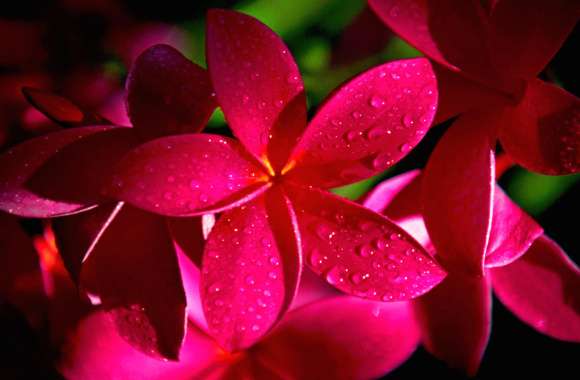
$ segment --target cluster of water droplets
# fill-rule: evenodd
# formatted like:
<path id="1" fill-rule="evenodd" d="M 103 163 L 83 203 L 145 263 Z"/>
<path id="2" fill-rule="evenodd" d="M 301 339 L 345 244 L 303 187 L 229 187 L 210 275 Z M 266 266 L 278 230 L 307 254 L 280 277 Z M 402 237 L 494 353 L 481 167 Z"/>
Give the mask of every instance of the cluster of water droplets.
<path id="1" fill-rule="evenodd" d="M 564 128 L 561 139 L 561 145 L 559 151 L 559 160 L 562 167 L 569 172 L 575 172 L 580 166 L 580 160 L 579 156 L 580 148 L 580 108 L 573 110 L 569 116 L 562 123 Z"/>
<path id="2" fill-rule="evenodd" d="M 148 317 L 144 305 L 133 304 L 127 307 L 116 308 L 112 314 L 119 332 L 122 338 L 134 346 L 139 348 L 143 352 L 151 356 L 161 358 L 165 361 L 168 361 L 160 351 L 159 342 L 156 332 Z"/>

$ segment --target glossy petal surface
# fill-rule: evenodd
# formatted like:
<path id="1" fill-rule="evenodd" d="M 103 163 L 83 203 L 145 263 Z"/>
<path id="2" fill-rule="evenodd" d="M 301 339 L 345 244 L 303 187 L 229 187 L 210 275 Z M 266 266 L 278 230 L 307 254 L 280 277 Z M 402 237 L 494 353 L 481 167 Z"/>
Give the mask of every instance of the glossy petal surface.
<path id="1" fill-rule="evenodd" d="M 279 190 L 275 188 L 251 202 L 223 214 L 210 234 L 204 254 L 201 289 L 205 314 L 212 334 L 226 350 L 236 350 L 250 346 L 265 334 L 283 314 L 293 300 L 299 281 L 302 263 L 300 242 L 289 205 Z"/>
<path id="2" fill-rule="evenodd" d="M 216 106 L 212 93 L 212 87 L 207 72 L 203 69 L 190 61 L 175 49 L 167 45 L 155 45 L 144 52 L 137 58 L 129 74 L 127 82 L 127 98 L 128 112 L 136 132 L 145 137 L 152 137 L 185 133 L 191 133 L 199 131 L 204 127 Z"/>
<path id="3" fill-rule="evenodd" d="M 483 262 L 489 238 L 491 223 L 494 185 L 494 157 L 488 129 L 490 118 L 485 114 L 473 112 L 457 120 L 438 143 L 430 158 L 423 175 L 423 199 L 425 223 L 442 263 L 447 267 L 478 274 L 483 272 Z"/>
<path id="4" fill-rule="evenodd" d="M 416 59 L 396 61 L 376 67 L 356 77 L 332 94 L 311 122 L 292 155 L 291 165 L 295 168 L 289 173 L 290 177 L 308 184 L 325 187 L 331 187 L 354 182 L 367 178 L 388 168 L 405 156 L 422 138 L 430 126 L 435 114 L 437 102 L 437 86 L 431 66 L 427 59 Z"/>
<path id="5" fill-rule="evenodd" d="M 115 169 L 116 175 L 108 191 L 115 197 L 152 212 L 173 216 L 190 215 L 197 215 L 225 209 L 245 201 L 263 189 L 265 176 L 259 167 L 236 141 L 221 136 L 205 134 L 193 134 L 161 138 L 142 145 L 125 156 Z"/>
<path id="6" fill-rule="evenodd" d="M 491 327 L 491 289 L 489 277 L 480 277 L 468 276 L 458 273 L 449 273 L 445 280 L 432 291 L 417 300 L 415 305 L 417 314 L 423 334 L 423 343 L 432 354 L 445 362 L 451 367 L 463 370 L 469 375 L 473 376 L 477 371 L 489 339 Z"/>
<path id="7" fill-rule="evenodd" d="M 569 341 L 580 342 L 580 299 L 578 289 L 580 289 L 580 271 L 577 267 L 557 244 L 547 237 L 543 236 L 536 240 L 526 254 L 514 262 L 504 267 L 495 268 L 490 271 L 494 290 L 499 299 L 519 318 L 540 332 L 555 338 Z"/>
<path id="8" fill-rule="evenodd" d="M 335 379 L 363 379 L 378 378 L 397 367 L 411 355 L 419 341 L 419 332 L 408 303 L 382 303 L 362 300 L 352 297 L 335 297 L 330 299 L 312 304 L 293 311 L 274 333 L 256 347 L 255 354 L 259 360 L 285 378 L 300 379 L 330 378 Z"/>
<path id="9" fill-rule="evenodd" d="M 580 100 L 573 95 L 555 86 L 539 80 L 530 80 L 528 84 L 524 97 L 517 106 L 505 108 L 499 121 L 499 135 L 502 146 L 513 159 L 519 164 L 530 170 L 550 175 L 560 175 L 580 172 Z"/>
<path id="10" fill-rule="evenodd" d="M 422 246 L 401 228 L 384 217 L 349 201 L 321 191 L 292 187 L 290 191 L 292 201 L 295 207 L 302 237 L 306 262 L 315 273 L 325 277 L 330 284 L 347 293 L 376 300 L 391 301 L 409 300 L 427 292 L 444 278 L 445 273 L 427 253 Z"/>
<path id="11" fill-rule="evenodd" d="M 233 132 L 253 155 L 265 162 L 269 162 L 274 169 L 279 169 L 285 162 L 291 149 L 306 125 L 306 105 L 301 77 L 295 62 L 284 43 L 272 30 L 254 18 L 240 13 L 222 10 L 213 10 L 208 13 L 207 22 L 207 57 L 209 70 L 219 103 Z"/>

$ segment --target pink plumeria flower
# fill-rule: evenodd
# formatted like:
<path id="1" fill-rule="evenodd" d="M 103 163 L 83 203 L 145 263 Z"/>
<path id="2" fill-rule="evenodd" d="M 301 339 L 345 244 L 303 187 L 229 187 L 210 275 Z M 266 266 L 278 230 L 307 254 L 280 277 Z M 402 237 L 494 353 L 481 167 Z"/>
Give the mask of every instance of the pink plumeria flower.
<path id="1" fill-rule="evenodd" d="M 223 212 L 208 239 L 203 256 L 202 287 L 205 313 L 212 333 L 225 349 L 234 350 L 251 346 L 277 322 L 294 298 L 304 262 L 316 273 L 344 292 L 373 299 L 407 300 L 422 294 L 440 282 L 445 274 L 417 242 L 391 221 L 354 203 L 333 195 L 324 189 L 358 181 L 385 170 L 407 154 L 423 137 L 435 113 L 437 96 L 435 79 L 427 59 L 417 59 L 388 63 L 365 72 L 338 89 L 325 103 L 307 127 L 305 94 L 298 68 L 283 41 L 264 25 L 251 17 L 231 11 L 213 10 L 207 16 L 207 50 L 208 68 L 218 101 L 232 130 L 239 140 L 211 134 L 183 135 L 158 139 L 142 146 L 127 155 L 117 166 L 117 175 L 108 192 L 117 198 L 149 211 L 171 216 L 186 216 Z"/>
<path id="2" fill-rule="evenodd" d="M 429 351 L 453 367 L 462 369 L 472 376 L 476 373 L 488 341 L 491 328 L 491 288 L 504 305 L 523 321 L 538 331 L 553 338 L 580 343 L 580 313 L 578 309 L 580 302 L 580 270 L 566 255 L 560 247 L 542 232 L 542 228 L 508 198 L 496 184 L 494 203 L 490 207 L 491 230 L 485 256 L 480 258 L 485 269 L 483 274 L 472 273 L 453 265 L 452 253 L 439 248 L 436 241 L 431 242 L 422 218 L 420 204 L 423 175 L 418 171 L 412 171 L 393 178 L 377 186 L 363 202 L 366 206 L 391 218 L 399 223 L 441 261 L 449 274 L 436 289 L 415 301 L 415 308 L 421 327 L 424 344 Z M 462 209 L 469 210 L 469 204 L 461 204 Z"/>
<path id="3" fill-rule="evenodd" d="M 215 101 L 207 72 L 189 61 L 178 51 L 166 45 L 157 45 L 145 51 L 134 63 L 127 81 L 127 110 L 133 126 L 129 128 L 112 125 L 101 116 L 83 110 L 70 101 L 42 90 L 26 89 L 25 93 L 31 102 L 49 117 L 68 128 L 26 142 L 13 148 L 0 157 L 0 209 L 19 216 L 40 218 L 57 217 L 53 224 L 60 253 L 69 271 L 82 290 L 90 295 L 92 301 L 115 313 L 120 328 L 134 345 L 151 354 L 176 360 L 185 333 L 186 297 L 175 244 L 183 245 L 183 249 L 198 256 L 203 246 L 202 226 L 199 218 L 177 220 L 159 217 L 104 196 L 101 190 L 110 179 L 111 171 L 115 163 L 132 148 L 160 136 L 201 130 L 215 108 Z"/>

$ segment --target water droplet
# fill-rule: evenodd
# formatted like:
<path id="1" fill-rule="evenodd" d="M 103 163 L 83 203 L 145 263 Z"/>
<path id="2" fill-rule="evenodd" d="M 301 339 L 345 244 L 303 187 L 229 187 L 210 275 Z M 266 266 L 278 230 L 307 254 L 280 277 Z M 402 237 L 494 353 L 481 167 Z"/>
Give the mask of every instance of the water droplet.
<path id="1" fill-rule="evenodd" d="M 360 134 L 357 132 L 352 130 L 345 133 L 344 137 L 347 142 L 351 142 L 355 140 Z"/>
<path id="2" fill-rule="evenodd" d="M 269 278 L 274 280 L 278 278 L 278 273 L 273 271 L 271 271 L 271 273 L 270 271 L 268 275 L 269 277 Z"/>
<path id="3" fill-rule="evenodd" d="M 266 308 L 268 305 L 267 303 L 262 300 L 263 299 L 258 298 L 256 301 L 257 305 L 262 308 Z"/>
<path id="4" fill-rule="evenodd" d="M 412 127 L 415 123 L 415 121 L 412 115 L 410 114 L 405 114 L 402 119 L 402 122 L 405 127 Z"/>
<path id="5" fill-rule="evenodd" d="M 417 251 L 413 248 L 410 248 L 406 250 L 405 253 L 406 256 L 410 256 L 414 254 Z"/>
<path id="6" fill-rule="evenodd" d="M 377 96 L 374 96 L 369 99 L 369 103 L 371 107 L 375 108 L 379 108 L 383 106 L 384 106 L 385 102 L 383 99 Z"/>
<path id="7" fill-rule="evenodd" d="M 271 242 L 267 237 L 266 239 L 265 237 L 261 239 L 261 243 L 263 247 L 268 248 L 270 248 L 272 246 Z"/>
<path id="8" fill-rule="evenodd" d="M 280 262 L 278 258 L 273 256 L 271 257 L 270 257 L 269 261 L 271 265 L 275 266 L 279 266 L 280 264 Z"/>
<path id="9" fill-rule="evenodd" d="M 190 188 L 196 190 L 200 188 L 200 182 L 196 180 L 191 180 L 190 183 Z"/>
<path id="10" fill-rule="evenodd" d="M 255 280 L 253 276 L 249 275 L 247 276 L 246 276 L 245 280 L 246 284 L 250 285 L 254 285 L 255 284 Z"/>
<path id="11" fill-rule="evenodd" d="M 399 80 L 400 79 L 400 75 L 398 74 L 393 72 L 392 74 L 391 72 L 391 78 L 395 80 Z"/>
<path id="12" fill-rule="evenodd" d="M 252 331 L 256 332 L 260 330 L 260 326 L 256 324 L 254 324 L 251 329 L 252 329 Z"/>
<path id="13" fill-rule="evenodd" d="M 357 111 L 353 111 L 355 112 L 352 112 L 351 116 L 356 120 L 360 119 L 363 116 L 361 112 Z"/>
<path id="14" fill-rule="evenodd" d="M 367 133 L 367 135 L 368 139 L 372 140 L 377 139 L 386 134 L 387 131 L 383 129 L 380 127 L 374 127 L 370 129 L 369 129 Z"/>
<path id="15" fill-rule="evenodd" d="M 375 170 L 382 170 L 387 168 L 393 164 L 393 161 L 389 153 L 380 153 L 372 160 L 372 165 Z"/>
<path id="16" fill-rule="evenodd" d="M 296 75 L 292 75 L 287 78 L 287 83 L 291 84 L 295 84 L 300 82 L 300 80 L 299 76 Z"/>
<path id="17" fill-rule="evenodd" d="M 393 301 L 394 298 L 392 294 L 390 293 L 385 293 L 381 298 L 382 301 L 388 302 Z"/>
<path id="18" fill-rule="evenodd" d="M 205 194 L 200 194 L 199 198 L 200 202 L 204 203 L 208 202 L 209 199 L 207 195 Z"/>
<path id="19" fill-rule="evenodd" d="M 249 102 L 250 98 L 248 95 L 244 95 L 242 98 L 242 100 L 243 104 L 247 104 Z"/>
<path id="20" fill-rule="evenodd" d="M 370 256 L 374 255 L 374 250 L 368 245 L 361 245 L 361 246 L 357 248 L 358 255 L 364 258 L 370 257 Z"/>
<path id="21" fill-rule="evenodd" d="M 168 191 L 164 193 L 163 197 L 165 200 L 169 200 L 173 199 L 173 193 L 172 193 Z"/>
<path id="22" fill-rule="evenodd" d="M 220 307 L 224 305 L 224 301 L 220 299 L 216 299 L 214 302 L 214 305 L 218 307 Z"/>
<path id="23" fill-rule="evenodd" d="M 268 290 L 264 290 L 263 293 L 264 296 L 269 297 L 273 294 Z"/>
<path id="24" fill-rule="evenodd" d="M 331 284 L 336 286 L 337 285 L 343 284 L 345 280 L 339 268 L 337 267 L 333 267 L 327 272 L 326 277 L 327 282 Z"/>
<path id="25" fill-rule="evenodd" d="M 174 183 L 175 181 L 175 177 L 170 175 L 170 176 L 167 177 L 167 182 L 170 183 Z"/>
<path id="26" fill-rule="evenodd" d="M 217 293 L 221 291 L 221 285 L 219 283 L 215 283 L 215 284 L 210 285 L 209 289 L 210 293 Z"/>
<path id="27" fill-rule="evenodd" d="M 336 234 L 329 226 L 322 224 L 321 224 L 317 226 L 316 231 L 317 234 L 319 238 L 324 240 L 328 240 L 332 239 L 335 235 Z"/>
<path id="28" fill-rule="evenodd" d="M 321 255 L 319 251 L 317 249 L 313 249 L 310 254 L 310 262 L 312 266 L 316 268 L 322 266 L 324 262 L 325 258 L 325 257 Z"/>

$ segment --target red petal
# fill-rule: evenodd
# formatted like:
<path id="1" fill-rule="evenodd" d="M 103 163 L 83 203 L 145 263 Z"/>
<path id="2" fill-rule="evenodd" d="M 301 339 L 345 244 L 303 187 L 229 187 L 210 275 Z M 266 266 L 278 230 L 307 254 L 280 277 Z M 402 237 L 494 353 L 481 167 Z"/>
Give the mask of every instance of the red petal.
<path id="1" fill-rule="evenodd" d="M 471 377 L 476 374 L 489 339 L 491 327 L 491 287 L 488 277 L 478 277 L 468 276 L 458 273 L 449 273 L 445 280 L 432 291 L 417 300 L 416 305 L 417 313 L 423 332 L 423 343 L 430 352 L 438 358 L 444 361 L 451 367 L 465 370 Z"/>
<path id="2" fill-rule="evenodd" d="M 38 22 L 27 22 L 2 19 L 0 22 L 0 35 L 5 36 L 0 42 L 0 65 L 5 66 L 10 66 L 25 67 L 32 63 L 37 64 L 41 64 L 46 60 L 47 56 L 46 47 L 43 43 L 43 33 L 45 33 L 44 27 Z"/>
<path id="3" fill-rule="evenodd" d="M 506 107 L 499 122 L 499 136 L 502 145 L 510 156 L 519 164 L 533 171 L 551 175 L 559 175 L 580 172 L 580 100 L 573 95 L 555 86 L 539 80 L 531 80 L 528 84 L 524 97 L 515 108 Z"/>
<path id="4" fill-rule="evenodd" d="M 423 193 L 424 215 L 426 226 L 440 258 L 446 267 L 478 274 L 483 273 L 483 262 L 491 227 L 492 207 L 494 184 L 494 157 L 489 135 L 490 116 L 484 114 L 472 112 L 463 116 L 453 124 L 440 141 L 431 156 L 423 175 Z"/>
<path id="5" fill-rule="evenodd" d="M 91 204 L 80 203 L 74 200 L 51 199 L 28 189 L 27 182 L 48 161 L 65 146 L 94 134 L 112 129 L 112 127 L 100 127 L 86 127 L 60 131 L 30 140 L 11 149 L 0 157 L 0 208 L 10 213 L 26 217 L 32 217 L 43 218 L 76 212 L 91 206 Z M 56 177 L 44 179 L 49 183 L 56 183 Z"/>
<path id="6" fill-rule="evenodd" d="M 319 190 L 308 190 L 297 187 L 290 187 L 292 201 L 296 210 L 308 265 L 316 273 L 325 277 L 330 284 L 347 293 L 367 298 L 388 301 L 396 301 L 412 299 L 428 291 L 444 278 L 445 272 L 434 262 L 421 245 L 417 242 L 401 228 L 384 217 L 349 201 Z"/>
<path id="7" fill-rule="evenodd" d="M 514 203 L 508 197 L 499 186 L 495 187 L 492 224 L 485 260 L 485 266 L 489 268 L 506 265 L 517 259 L 527 251 L 534 241 L 543 233 L 543 229 L 528 215 Z"/>
<path id="8" fill-rule="evenodd" d="M 111 125 L 110 121 L 95 113 L 85 110 L 70 100 L 45 90 L 28 87 L 23 87 L 22 91 L 27 100 L 37 109 L 50 119 L 55 122 L 65 127 L 77 127 L 91 125 Z"/>
<path id="9" fill-rule="evenodd" d="M 263 181 L 267 179 L 260 168 L 236 141 L 221 136 L 205 134 L 192 134 L 161 138 L 145 144 L 127 154 L 115 169 L 116 176 L 108 190 L 112 195 L 146 210 L 171 216 L 197 215 L 226 209 L 256 196 L 265 189 Z"/>
<path id="10" fill-rule="evenodd" d="M 512 0 L 510 1 L 499 1 L 493 8 L 491 15 L 491 45 L 493 49 L 495 65 L 505 73 L 514 77 L 530 79 L 536 76 L 549 63 L 577 22 L 580 17 L 580 6 L 576 1 L 560 0 L 549 2 L 542 0 Z"/>
<path id="11" fill-rule="evenodd" d="M 184 133 L 191 133 L 200 131 L 205 125 L 216 106 L 212 87 L 207 72 L 197 65 L 191 62 L 175 49 L 167 45 L 155 45 L 141 54 L 134 63 L 129 74 L 127 82 L 127 103 L 129 115 L 136 131 L 147 138 Z"/>
<path id="12" fill-rule="evenodd" d="M 272 30 L 254 18 L 240 13 L 222 10 L 210 10 L 207 16 L 207 55 L 208 67 L 220 105 L 233 132 L 253 155 L 267 163 L 269 158 L 272 167 L 277 170 L 285 163 L 292 148 L 306 125 L 306 105 L 302 80 L 296 64 L 284 43 Z"/>
<path id="13" fill-rule="evenodd" d="M 296 167 L 290 175 L 308 183 L 326 187 L 332 187 L 357 181 L 371 176 L 388 168 L 407 154 L 422 138 L 431 124 L 435 113 L 437 101 L 437 86 L 431 66 L 426 59 L 420 58 L 388 63 L 372 69 L 356 77 L 333 94 L 325 103 L 312 121 L 292 155 L 293 163 Z"/>
<path id="14" fill-rule="evenodd" d="M 492 279 L 494 290 L 499 299 L 519 318 L 540 332 L 555 338 L 570 341 L 580 342 L 580 299 L 578 289 L 580 289 L 580 269 L 570 260 L 559 246 L 545 235 L 537 239 L 525 255 L 509 265 L 491 270 Z"/>
<path id="15" fill-rule="evenodd" d="M 177 361 L 185 330 L 186 300 L 182 284 L 176 255 L 164 219 L 125 205 L 118 209 L 117 214 L 107 228 L 101 235 L 90 254 L 83 264 L 81 282 L 89 294 L 99 297 L 104 307 L 112 312 L 121 335 L 133 345 L 149 355 L 160 355 Z"/>
<path id="16" fill-rule="evenodd" d="M 183 357 L 188 359 L 177 362 L 167 362 L 152 358 L 130 346 L 119 334 L 114 323 L 109 314 L 102 312 L 95 312 L 82 321 L 63 349 L 63 355 L 59 365 L 60 372 L 68 379 L 73 380 L 132 379 L 147 379 L 151 380 L 172 379 L 188 380 L 194 378 L 204 378 L 208 370 L 212 370 L 219 360 L 219 350 L 213 342 L 205 335 L 193 327 L 188 329 L 182 352 Z"/>
<path id="17" fill-rule="evenodd" d="M 199 268 L 201 268 L 202 260 L 202 256 L 205 244 L 203 220 L 203 217 L 193 217 L 189 218 L 167 218 L 167 224 L 173 240 L 190 260 Z"/>
<path id="18" fill-rule="evenodd" d="M 234 350 L 249 347 L 264 335 L 282 316 L 294 298 L 299 281 L 302 263 L 301 259 L 300 240 L 296 230 L 294 216 L 289 204 L 278 188 L 274 188 L 263 196 L 245 205 L 222 214 L 211 233 L 205 247 L 201 287 L 205 314 L 212 334 L 225 349 Z"/>
<path id="19" fill-rule="evenodd" d="M 255 348 L 255 355 L 259 361 L 285 375 L 284 378 L 299 379 L 364 379 L 379 378 L 400 365 L 413 353 L 419 341 L 419 331 L 408 303 L 381 303 L 362 300 L 351 297 L 334 297 L 334 298 L 306 306 L 290 313 L 284 323 L 269 337 Z"/>

